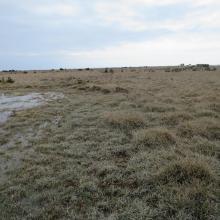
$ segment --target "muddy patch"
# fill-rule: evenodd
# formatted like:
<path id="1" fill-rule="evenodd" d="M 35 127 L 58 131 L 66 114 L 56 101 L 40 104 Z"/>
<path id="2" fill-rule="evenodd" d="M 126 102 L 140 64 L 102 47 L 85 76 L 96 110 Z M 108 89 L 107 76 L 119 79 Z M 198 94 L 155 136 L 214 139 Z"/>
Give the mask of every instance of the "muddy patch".
<path id="1" fill-rule="evenodd" d="M 0 95 L 0 124 L 2 124 L 6 122 L 13 113 L 14 112 L 16 111 L 28 109 L 40 106 L 41 105 L 43 105 L 50 101 L 64 98 L 64 95 L 61 93 L 56 93 L 51 92 L 47 93 L 43 93 L 45 94 L 39 93 L 31 93 L 26 95 L 20 96 L 9 96 L 3 95 L 5 94 Z"/>
<path id="2" fill-rule="evenodd" d="M 1 124 L 5 123 L 12 114 L 12 112 L 8 111 L 2 111 L 4 112 L 0 112 L 0 124 Z"/>
<path id="3" fill-rule="evenodd" d="M 47 104 L 48 102 L 64 98 L 64 95 L 60 93 L 55 93 L 49 92 L 51 93 L 31 93 L 27 95 L 19 96 L 8 96 L 0 94 L 0 138 L 2 137 L 3 139 L 0 139 L 0 182 L 2 183 L 6 181 L 8 177 L 8 173 L 11 171 L 21 167 L 21 163 L 23 159 L 29 157 L 34 154 L 34 150 L 32 149 L 32 145 L 30 140 L 34 140 L 38 138 L 41 134 L 41 129 L 34 129 L 30 128 L 22 132 L 17 131 L 16 134 L 11 134 L 9 139 L 4 140 L 4 133 L 6 136 L 7 131 L 4 130 L 4 126 L 1 126 L 2 124 L 6 123 L 10 116 L 13 116 L 16 111 L 24 110 L 37 107 L 43 105 Z"/>

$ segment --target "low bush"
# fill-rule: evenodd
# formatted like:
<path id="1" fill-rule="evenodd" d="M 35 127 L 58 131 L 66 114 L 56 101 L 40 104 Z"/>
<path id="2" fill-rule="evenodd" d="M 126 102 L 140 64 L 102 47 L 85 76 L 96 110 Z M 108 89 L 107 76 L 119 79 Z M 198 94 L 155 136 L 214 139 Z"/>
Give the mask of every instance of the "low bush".
<path id="1" fill-rule="evenodd" d="M 4 83 L 2 84 L 7 83 L 13 83 L 16 81 L 10 77 L 9 76 L 6 80 L 3 76 L 0 80 L 0 83 Z"/>
<path id="2" fill-rule="evenodd" d="M 110 73 L 114 73 L 114 70 L 112 69 L 109 70 Z"/>
<path id="3" fill-rule="evenodd" d="M 10 77 L 8 77 L 6 81 L 6 83 L 14 83 L 15 81 Z"/>

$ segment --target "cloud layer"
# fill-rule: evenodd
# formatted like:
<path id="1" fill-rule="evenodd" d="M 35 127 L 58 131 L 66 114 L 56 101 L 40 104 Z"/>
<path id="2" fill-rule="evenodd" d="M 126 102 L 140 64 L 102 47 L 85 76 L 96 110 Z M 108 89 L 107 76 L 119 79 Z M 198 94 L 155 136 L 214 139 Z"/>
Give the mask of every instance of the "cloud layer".
<path id="1" fill-rule="evenodd" d="M 182 62 L 191 63 L 207 62 L 213 64 L 219 63 L 220 51 L 220 44 L 218 39 L 220 38 L 220 1 L 214 0 L 121 0 L 80 0 L 22 0 L 18 1 L 14 0 L 9 1 L 0 0 L 0 23 L 1 27 L 0 56 L 0 69 L 16 69 L 53 68 L 62 66 L 74 68 L 90 66 L 161 65 L 177 64 Z"/>

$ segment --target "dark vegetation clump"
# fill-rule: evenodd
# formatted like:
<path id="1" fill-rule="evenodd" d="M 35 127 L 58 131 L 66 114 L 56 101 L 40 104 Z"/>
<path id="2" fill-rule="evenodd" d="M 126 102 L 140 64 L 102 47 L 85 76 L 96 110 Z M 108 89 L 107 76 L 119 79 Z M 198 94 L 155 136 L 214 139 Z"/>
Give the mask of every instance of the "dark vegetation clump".
<path id="1" fill-rule="evenodd" d="M 177 72 L 192 71 L 196 72 L 197 71 L 215 71 L 218 69 L 214 66 L 210 66 L 209 64 L 203 64 L 191 65 L 187 65 L 181 64 L 181 65 L 174 67 L 167 67 L 163 70 L 166 72 Z"/>
<path id="2" fill-rule="evenodd" d="M 15 81 L 10 77 L 8 77 L 6 81 L 6 83 L 14 83 Z"/>
<path id="3" fill-rule="evenodd" d="M 109 70 L 110 73 L 114 73 L 114 70 L 112 69 Z"/>
<path id="4" fill-rule="evenodd" d="M 174 68 L 173 67 L 172 72 L 180 72 L 183 71 L 179 68 Z"/>
<path id="5" fill-rule="evenodd" d="M 216 67 L 212 67 L 211 70 L 212 71 L 216 71 L 218 69 Z"/>
<path id="6" fill-rule="evenodd" d="M 166 72 L 171 72 L 171 69 L 170 68 L 166 68 L 165 71 Z"/>
<path id="7" fill-rule="evenodd" d="M 9 76 L 6 80 L 3 76 L 0 80 L 0 84 L 1 83 L 5 84 L 3 83 L 10 83 L 8 84 L 12 83 L 11 84 L 15 82 L 14 79 L 13 79 L 10 77 Z"/>
<path id="8" fill-rule="evenodd" d="M 1 72 L 6 73 L 15 73 L 17 71 L 15 70 L 11 69 L 13 70 L 4 70 Z"/>
<path id="9" fill-rule="evenodd" d="M 0 83 L 5 83 L 6 82 L 4 77 L 3 76 L 0 80 Z"/>
<path id="10" fill-rule="evenodd" d="M 104 73 L 114 73 L 114 70 L 112 69 L 105 68 Z"/>
<path id="11" fill-rule="evenodd" d="M 161 172 L 157 175 L 161 183 L 166 184 L 171 184 L 169 183 L 178 184 L 187 184 L 195 182 L 193 181 L 198 181 L 204 184 L 209 184 L 215 180 L 214 175 L 209 167 L 206 163 L 200 161 L 196 161 L 184 159 L 176 162 L 171 163 L 170 165 L 165 168 L 163 168 Z"/>

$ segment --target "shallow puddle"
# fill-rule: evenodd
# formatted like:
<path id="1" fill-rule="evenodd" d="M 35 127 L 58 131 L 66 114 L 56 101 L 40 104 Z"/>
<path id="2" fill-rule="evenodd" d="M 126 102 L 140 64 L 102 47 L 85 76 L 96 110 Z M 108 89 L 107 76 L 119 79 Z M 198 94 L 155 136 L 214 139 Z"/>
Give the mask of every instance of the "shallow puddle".
<path id="1" fill-rule="evenodd" d="M 56 93 L 51 92 L 47 93 L 31 93 L 27 95 L 19 96 L 5 96 L 4 94 L 0 95 L 0 124 L 4 124 L 13 113 L 15 111 L 23 110 L 33 108 L 47 103 L 48 101 L 60 99 L 64 97 L 64 95 L 60 93 Z"/>

